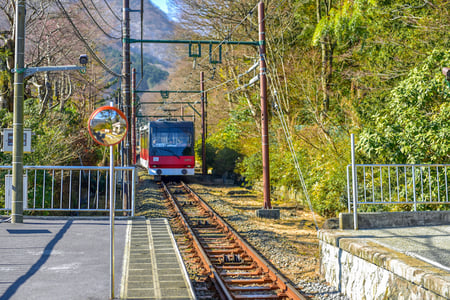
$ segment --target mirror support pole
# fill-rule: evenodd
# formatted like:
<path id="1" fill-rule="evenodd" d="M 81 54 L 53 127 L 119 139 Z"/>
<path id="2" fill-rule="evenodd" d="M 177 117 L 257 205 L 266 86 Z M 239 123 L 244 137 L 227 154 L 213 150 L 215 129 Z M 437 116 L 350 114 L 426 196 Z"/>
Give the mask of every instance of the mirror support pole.
<path id="1" fill-rule="evenodd" d="M 114 236 L 114 229 L 115 207 L 115 186 L 114 181 L 115 183 L 114 164 L 114 147 L 112 144 L 110 147 L 110 279 L 111 299 L 115 299 L 114 292 Z"/>

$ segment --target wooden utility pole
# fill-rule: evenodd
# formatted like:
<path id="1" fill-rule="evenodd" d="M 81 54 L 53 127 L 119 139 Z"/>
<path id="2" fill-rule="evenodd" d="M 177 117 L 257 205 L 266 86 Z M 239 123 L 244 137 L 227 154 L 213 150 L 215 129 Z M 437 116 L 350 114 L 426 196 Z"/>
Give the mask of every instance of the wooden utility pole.
<path id="1" fill-rule="evenodd" d="M 136 149 L 136 98 L 136 92 L 135 94 L 136 86 L 136 70 L 134 67 L 132 70 L 132 76 L 131 81 L 132 85 L 131 102 L 131 131 L 132 151 L 132 159 L 134 166 L 136 163 L 136 154 L 137 156 Z"/>
<path id="2" fill-rule="evenodd" d="M 270 198 L 270 177 L 269 154 L 268 122 L 267 97 L 266 61 L 265 60 L 266 55 L 265 38 L 265 23 L 264 4 L 262 0 L 258 6 L 259 39 L 260 68 L 260 88 L 261 110 L 261 121 L 262 143 L 263 173 L 264 209 L 272 209 Z"/>
<path id="3" fill-rule="evenodd" d="M 200 74 L 200 80 L 201 100 L 201 119 L 202 139 L 202 175 L 206 175 L 207 174 L 206 161 L 206 128 L 205 123 L 206 125 L 205 110 L 205 102 L 204 81 L 204 73 L 203 70 Z"/>
<path id="4" fill-rule="evenodd" d="M 123 48 L 122 85 L 123 103 L 124 105 L 125 115 L 129 124 L 131 124 L 131 105 L 130 84 L 131 80 L 130 71 L 130 46 L 129 42 L 130 34 L 130 0 L 123 0 L 123 15 L 122 38 Z M 124 172 L 124 188 L 123 209 L 128 209 L 131 200 L 130 181 L 131 175 L 129 171 Z M 123 156 L 124 165 L 127 167 L 131 165 L 131 130 L 128 130 L 125 140 L 125 144 Z"/>
<path id="5" fill-rule="evenodd" d="M 25 30 L 26 0 L 18 0 L 16 3 L 16 11 L 15 20 L 16 24 L 15 33 L 15 58 L 14 89 L 13 134 L 12 180 L 12 200 L 11 223 L 23 223 L 23 198 L 24 193 L 23 188 L 23 127 L 24 93 L 24 76 L 25 72 L 24 63 L 25 37 Z"/>

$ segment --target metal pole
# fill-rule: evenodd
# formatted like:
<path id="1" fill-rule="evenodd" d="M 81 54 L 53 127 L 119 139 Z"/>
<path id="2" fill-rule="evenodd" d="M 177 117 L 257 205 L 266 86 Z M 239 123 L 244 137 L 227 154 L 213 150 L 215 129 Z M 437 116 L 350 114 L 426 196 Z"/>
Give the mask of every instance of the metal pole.
<path id="1" fill-rule="evenodd" d="M 358 224 L 357 209 L 357 195 L 358 197 L 357 188 L 357 177 L 355 159 L 355 149 L 354 134 L 351 134 L 351 150 L 352 170 L 352 174 L 353 194 L 353 205 L 354 225 L 354 230 L 358 230 L 359 228 Z"/>
<path id="2" fill-rule="evenodd" d="M 14 105 L 13 128 L 13 147 L 12 170 L 12 200 L 11 223 L 23 223 L 23 137 L 23 121 L 24 99 L 24 60 L 25 38 L 25 22 L 26 8 L 25 10 L 26 0 L 16 0 L 16 11 L 15 20 L 16 24 L 15 33 L 15 67 L 16 71 L 14 75 Z"/>
<path id="3" fill-rule="evenodd" d="M 264 191 L 264 209 L 272 209 L 270 198 L 270 176 L 269 153 L 268 124 L 267 95 L 266 63 L 265 60 L 266 55 L 265 40 L 265 26 L 264 3 L 262 0 L 258 6 L 259 37 L 260 68 L 260 87 L 261 109 L 261 120 L 262 142 L 263 175 Z"/>
<path id="4" fill-rule="evenodd" d="M 201 100 L 201 119 L 202 139 L 202 175 L 206 175 L 207 174 L 206 163 L 206 143 L 205 138 L 206 140 L 205 129 L 205 103 L 204 82 L 204 73 L 203 70 L 200 74 L 200 80 Z"/>
<path id="5" fill-rule="evenodd" d="M 123 0 L 123 30 L 122 34 L 123 40 L 123 51 L 122 84 L 122 88 L 124 107 L 126 117 L 129 125 L 131 122 L 131 112 L 130 108 L 131 104 L 130 89 L 130 80 L 131 82 L 130 73 L 130 45 L 128 41 L 130 36 L 130 15 L 129 0 Z M 123 177 L 124 185 L 124 189 L 123 208 L 128 210 L 130 198 L 130 187 L 129 180 L 130 176 L 129 172 L 124 172 Z M 131 130 L 128 130 L 125 141 L 125 147 L 123 155 L 124 157 L 124 166 L 131 166 Z"/>
<path id="6" fill-rule="evenodd" d="M 110 148 L 110 291 L 111 299 L 114 299 L 114 242 L 114 229 L 115 207 L 115 190 L 114 157 L 114 146 L 111 145 Z"/>
<path id="7" fill-rule="evenodd" d="M 131 127 L 131 131 L 132 151 L 133 165 L 137 164 L 136 163 L 136 95 L 135 91 L 136 87 L 136 70 L 134 67 L 132 70 L 132 76 L 131 81 L 132 89 L 131 98 L 132 96 L 131 103 L 132 103 L 131 108 L 131 120 L 132 118 Z"/>

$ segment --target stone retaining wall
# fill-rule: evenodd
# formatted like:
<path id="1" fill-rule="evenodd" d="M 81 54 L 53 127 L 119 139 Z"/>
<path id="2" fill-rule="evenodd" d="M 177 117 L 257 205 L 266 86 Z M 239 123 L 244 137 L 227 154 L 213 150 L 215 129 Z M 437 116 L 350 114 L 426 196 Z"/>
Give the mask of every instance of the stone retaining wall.
<path id="1" fill-rule="evenodd" d="M 383 228 L 392 227 L 428 226 L 437 225 L 450 225 L 450 211 L 410 211 L 408 212 L 390 212 L 358 213 L 358 225 L 359 229 Z M 354 229 L 354 219 L 353 213 L 341 213 L 339 216 L 339 225 L 340 229 Z"/>
<path id="2" fill-rule="evenodd" d="M 329 284 L 337 288 L 344 294 L 355 300 L 368 299 L 421 299 L 439 300 L 450 299 L 450 275 L 446 272 L 417 259 L 408 256 L 365 239 L 345 238 L 337 232 L 327 231 L 319 231 L 321 264 L 320 269 L 321 274 Z"/>

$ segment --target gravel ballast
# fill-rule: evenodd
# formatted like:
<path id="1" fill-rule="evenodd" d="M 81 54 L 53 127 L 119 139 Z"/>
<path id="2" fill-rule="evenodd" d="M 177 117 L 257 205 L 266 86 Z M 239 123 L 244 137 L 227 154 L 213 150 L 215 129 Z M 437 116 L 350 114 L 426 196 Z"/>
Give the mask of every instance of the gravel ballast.
<path id="1" fill-rule="evenodd" d="M 307 296 L 313 299 L 340 299 L 345 300 L 349 298 L 339 293 L 336 289 L 326 284 L 319 276 L 319 248 L 316 228 L 313 215 L 310 211 L 295 203 L 284 204 L 271 203 L 275 208 L 280 209 L 281 216 L 279 220 L 256 218 L 256 210 L 262 207 L 262 196 L 240 187 L 232 186 L 207 185 L 199 183 L 190 184 L 191 188 L 230 224 L 243 237 Z M 151 217 L 169 217 L 165 204 L 158 186 L 149 176 L 141 171 L 136 196 L 136 215 Z M 316 215 L 317 222 L 319 227 L 323 224 L 324 220 Z M 173 228 L 173 232 L 177 232 L 177 228 Z"/>

